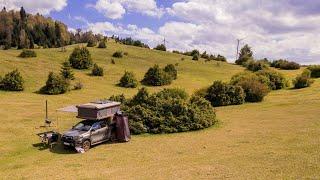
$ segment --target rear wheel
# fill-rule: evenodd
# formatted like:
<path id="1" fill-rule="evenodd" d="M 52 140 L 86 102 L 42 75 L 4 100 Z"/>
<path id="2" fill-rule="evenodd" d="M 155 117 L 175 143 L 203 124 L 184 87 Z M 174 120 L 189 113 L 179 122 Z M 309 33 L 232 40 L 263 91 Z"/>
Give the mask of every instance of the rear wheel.
<path id="1" fill-rule="evenodd" d="M 90 146 L 91 144 L 89 140 L 85 140 L 82 145 L 82 147 L 86 153 L 90 148 Z"/>

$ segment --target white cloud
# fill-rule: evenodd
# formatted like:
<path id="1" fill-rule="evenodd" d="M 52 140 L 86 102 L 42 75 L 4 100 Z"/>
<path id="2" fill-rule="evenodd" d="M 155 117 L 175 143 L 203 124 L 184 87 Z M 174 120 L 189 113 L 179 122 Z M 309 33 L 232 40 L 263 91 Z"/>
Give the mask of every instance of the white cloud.
<path id="1" fill-rule="evenodd" d="M 298 1 L 266 1 L 244 0 L 227 1 L 223 0 L 189 0 L 187 1 L 174 3 L 171 8 L 167 8 L 167 13 L 177 19 L 173 22 L 167 22 L 164 26 L 159 28 L 159 33 L 167 38 L 170 43 L 168 45 L 170 49 L 178 49 L 183 50 L 197 48 L 215 53 L 221 53 L 227 56 L 230 60 L 234 60 L 236 44 L 236 39 L 244 37 L 243 44 L 247 43 L 253 48 L 256 58 L 268 57 L 269 58 L 286 58 L 300 62 L 309 63 L 319 63 L 320 55 L 319 47 L 320 43 L 319 31 L 320 29 L 320 14 L 320 3 L 315 1 L 300 2 Z"/>
<path id="2" fill-rule="evenodd" d="M 89 5 L 89 7 L 94 7 L 98 12 L 102 13 L 106 17 L 112 19 L 120 19 L 124 16 L 126 12 L 135 12 L 149 16 L 154 17 L 161 17 L 164 13 L 164 9 L 162 8 L 158 8 L 155 0 L 98 0 L 95 5 Z"/>
<path id="3" fill-rule="evenodd" d="M 26 10 L 27 12 L 35 14 L 35 13 L 39 13 L 45 15 L 47 15 L 51 13 L 49 12 L 56 11 L 60 11 L 65 7 L 67 6 L 67 0 L 53 0 L 55 1 L 49 0 L 0 0 L 0 8 L 5 7 L 10 10 L 13 9 L 18 10 L 23 6 Z"/>

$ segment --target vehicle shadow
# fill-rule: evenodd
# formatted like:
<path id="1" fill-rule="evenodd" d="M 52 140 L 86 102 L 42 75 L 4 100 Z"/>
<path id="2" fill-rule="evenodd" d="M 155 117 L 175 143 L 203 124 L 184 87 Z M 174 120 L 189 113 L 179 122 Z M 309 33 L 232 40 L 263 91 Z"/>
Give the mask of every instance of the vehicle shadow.
<path id="1" fill-rule="evenodd" d="M 75 154 L 77 153 L 75 149 L 70 147 L 71 148 L 67 148 L 60 143 L 59 143 L 55 145 L 51 148 L 50 147 L 50 151 L 51 153 L 62 154 Z"/>

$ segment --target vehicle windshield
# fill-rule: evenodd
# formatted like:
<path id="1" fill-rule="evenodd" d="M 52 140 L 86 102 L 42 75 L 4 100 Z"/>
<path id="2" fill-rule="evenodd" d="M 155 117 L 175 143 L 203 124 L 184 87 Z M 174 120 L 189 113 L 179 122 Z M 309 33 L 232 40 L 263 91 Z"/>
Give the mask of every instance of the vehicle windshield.
<path id="1" fill-rule="evenodd" d="M 92 126 L 95 122 L 96 121 L 92 121 L 86 120 L 87 121 L 83 121 L 77 124 L 73 127 L 73 129 L 83 131 L 89 131 Z"/>

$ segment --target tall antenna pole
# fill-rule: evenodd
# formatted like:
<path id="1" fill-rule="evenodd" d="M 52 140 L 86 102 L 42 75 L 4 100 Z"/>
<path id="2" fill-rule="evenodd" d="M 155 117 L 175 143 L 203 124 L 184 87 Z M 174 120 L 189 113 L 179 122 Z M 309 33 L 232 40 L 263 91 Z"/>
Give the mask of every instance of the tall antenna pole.
<path id="1" fill-rule="evenodd" d="M 164 46 L 166 46 L 166 42 L 165 37 L 163 41 Z"/>
<path id="2" fill-rule="evenodd" d="M 239 52 L 239 48 L 240 42 L 246 38 L 245 36 L 245 38 L 237 39 L 237 45 L 236 58 L 235 60 L 239 59 L 238 58 Z"/>
<path id="3" fill-rule="evenodd" d="M 47 99 L 46 102 L 46 120 L 48 120 L 48 108 Z"/>

